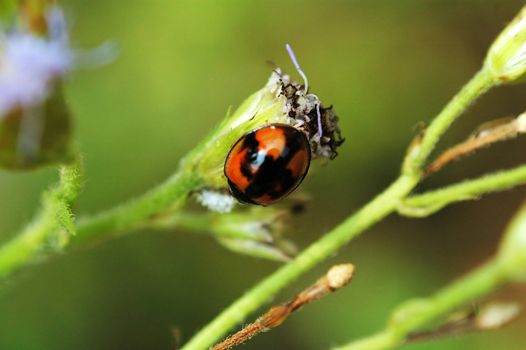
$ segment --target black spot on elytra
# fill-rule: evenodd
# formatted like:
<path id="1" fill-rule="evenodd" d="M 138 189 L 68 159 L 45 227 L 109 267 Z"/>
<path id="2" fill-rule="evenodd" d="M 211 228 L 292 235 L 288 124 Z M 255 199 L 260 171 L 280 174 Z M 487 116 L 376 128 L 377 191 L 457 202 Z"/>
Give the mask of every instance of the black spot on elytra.
<path id="1" fill-rule="evenodd" d="M 306 138 L 301 132 L 290 126 L 278 126 L 283 130 L 286 141 L 286 145 L 280 157 L 276 159 L 270 156 L 266 156 L 263 162 L 258 166 L 254 164 L 258 154 L 258 142 L 256 139 L 257 130 L 246 135 L 241 150 L 247 149 L 245 158 L 241 165 L 241 172 L 248 179 L 250 183 L 244 191 L 240 191 L 229 179 L 229 184 L 233 195 L 240 200 L 247 203 L 260 204 L 271 204 L 276 201 L 292 192 L 302 181 L 308 170 L 308 164 L 304 173 L 297 177 L 293 176 L 292 172 L 289 168 L 289 163 L 296 153 L 302 149 L 307 148 L 307 154 L 310 156 L 309 144 Z M 271 200 L 266 200 L 261 203 L 256 202 L 261 196 L 268 196 Z"/>
<path id="2" fill-rule="evenodd" d="M 228 182 L 231 192 L 231 194 L 240 201 L 244 203 L 253 204 L 259 204 L 255 202 L 243 192 L 239 190 L 239 188 L 229 179 L 228 178 Z"/>
<path id="3" fill-rule="evenodd" d="M 247 152 L 244 159 L 241 163 L 241 172 L 249 181 L 253 180 L 254 175 L 251 168 L 251 164 L 255 161 L 255 157 L 257 157 L 257 151 L 259 146 L 259 142 L 255 139 L 255 131 L 246 135 L 244 139 L 242 147 L 240 151 L 247 149 Z"/>

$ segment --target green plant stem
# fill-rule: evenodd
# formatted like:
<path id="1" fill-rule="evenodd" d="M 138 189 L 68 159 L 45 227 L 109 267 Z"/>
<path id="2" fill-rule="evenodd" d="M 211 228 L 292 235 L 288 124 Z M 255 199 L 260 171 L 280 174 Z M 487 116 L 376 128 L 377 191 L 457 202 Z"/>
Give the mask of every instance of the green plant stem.
<path id="1" fill-rule="evenodd" d="M 213 221 L 218 217 L 216 216 L 222 214 L 202 213 L 197 213 L 181 212 L 176 216 L 172 222 L 164 222 L 152 223 L 152 228 L 161 229 L 172 229 L 175 227 L 191 231 L 205 233 L 211 233 L 209 228 L 213 225 Z"/>
<path id="2" fill-rule="evenodd" d="M 181 350 L 199 350 L 206 349 L 212 345 L 222 336 L 232 328 L 244 320 L 247 316 L 265 303 L 269 298 L 320 262 L 328 257 L 360 233 L 395 210 L 399 200 L 405 196 L 416 185 L 416 179 L 401 175 L 391 186 L 356 213 L 306 249 L 292 261 L 278 270 L 240 298 L 221 313 L 186 344 Z"/>
<path id="3" fill-rule="evenodd" d="M 486 175 L 476 179 L 466 180 L 456 184 L 422 194 L 409 196 L 401 204 L 405 213 L 409 212 L 409 209 L 414 210 L 422 210 L 425 217 L 447 205 L 454 202 L 472 199 L 484 194 L 497 191 L 502 191 L 526 183 L 526 164 L 512 169 L 504 170 L 491 174 Z"/>
<path id="4" fill-rule="evenodd" d="M 301 275 L 335 252 L 353 238 L 375 223 L 394 211 L 420 180 L 423 166 L 439 139 L 454 121 L 479 97 L 494 85 L 492 78 L 486 70 L 482 69 L 465 85 L 453 99 L 431 123 L 423 138 L 416 146 L 409 150 L 404 162 L 401 176 L 386 190 L 353 215 L 306 249 L 299 256 L 264 280 L 232 304 L 193 337 L 181 350 L 201 350 L 209 347 L 233 327 L 244 320 L 251 313 L 264 304 L 267 300 Z"/>
<path id="5" fill-rule="evenodd" d="M 194 172 L 182 170 L 176 173 L 170 178 L 162 184 L 136 199 L 115 208 L 110 209 L 92 217 L 81 219 L 78 225 L 78 233 L 70 244 L 75 245 L 104 238 L 108 236 L 117 236 L 122 234 L 127 231 L 140 228 L 146 225 L 147 221 L 161 215 L 166 214 L 174 215 L 183 205 L 189 193 L 201 185 L 202 181 Z"/>
<path id="6" fill-rule="evenodd" d="M 507 275 L 499 259 L 494 258 L 474 271 L 429 298 L 403 304 L 395 313 L 393 318 L 387 328 L 383 331 L 361 340 L 336 348 L 334 350 L 380 350 L 396 348 L 404 344 L 409 334 L 420 330 L 427 324 L 448 315 L 455 310 L 484 295 L 496 289 L 507 281 Z"/>
<path id="7" fill-rule="evenodd" d="M 403 174 L 382 193 L 357 212 L 309 247 L 290 263 L 277 271 L 235 302 L 193 338 L 183 349 L 204 349 L 210 346 L 229 330 L 258 308 L 276 293 L 320 262 L 331 255 L 353 238 L 394 211 L 420 180 L 423 165 L 441 136 L 472 102 L 490 88 L 494 84 L 487 72 L 483 69 L 470 81 L 432 122 L 420 143 L 408 153 L 405 161 Z M 203 185 L 202 177 L 194 171 L 195 160 L 200 159 L 200 153 L 207 147 L 205 142 L 191 153 L 189 165 L 165 182 L 137 199 L 89 218 L 82 219 L 77 226 L 77 234 L 71 242 L 73 245 L 105 237 L 118 235 L 131 230 L 140 228 L 162 215 L 172 215 L 180 209 L 191 191 Z M 57 233 L 57 228 L 63 228 L 67 231 L 74 231 L 68 206 L 64 206 L 64 198 L 56 194 L 59 190 L 44 198 L 43 208 L 34 222 L 0 250 L 0 276 L 29 261 L 45 244 L 46 240 Z M 59 246 L 63 247 L 69 241 L 61 240 Z"/>
<path id="8" fill-rule="evenodd" d="M 80 160 L 70 165 L 61 166 L 59 170 L 60 174 L 59 184 L 43 194 L 41 209 L 35 219 L 19 234 L 3 245 L 0 249 L 0 279 L 5 278 L 20 267 L 39 257 L 47 251 L 60 250 L 75 232 L 70 207 L 77 196 L 81 186 L 81 167 Z"/>
<path id="9" fill-rule="evenodd" d="M 442 319 L 463 306 L 482 296 L 495 290 L 505 283 L 516 281 L 523 281 L 526 270 L 525 240 L 526 232 L 526 205 L 523 204 L 508 226 L 501 243 L 498 253 L 490 260 L 472 272 L 441 290 L 432 297 L 402 303 L 395 311 L 384 331 L 337 348 L 335 350 L 377 350 L 394 349 L 406 343 L 409 335 L 423 330 L 422 328 L 431 322 Z"/>
<path id="10" fill-rule="evenodd" d="M 404 167 L 405 171 L 416 173 L 420 173 L 429 156 L 436 146 L 441 137 L 453 123 L 472 103 L 496 84 L 488 69 L 484 67 L 479 71 L 473 77 L 444 108 L 433 120 L 425 132 L 416 149 L 408 153 L 408 156 L 404 162 Z"/>

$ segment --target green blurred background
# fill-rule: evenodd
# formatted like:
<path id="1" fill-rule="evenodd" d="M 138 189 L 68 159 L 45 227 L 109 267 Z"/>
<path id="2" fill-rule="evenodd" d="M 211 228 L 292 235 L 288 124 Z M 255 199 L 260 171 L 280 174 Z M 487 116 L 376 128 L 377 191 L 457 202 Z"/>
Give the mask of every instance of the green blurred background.
<path id="1" fill-rule="evenodd" d="M 93 213 L 141 193 L 171 175 L 179 160 L 226 112 L 264 84 L 270 72 L 267 59 L 294 73 L 283 46 L 291 42 L 314 90 L 326 104 L 335 104 L 346 140 L 339 157 L 325 167 L 317 165 L 300 189 L 312 196 L 307 213 L 294 222 L 288 233 L 302 248 L 346 217 L 388 184 L 396 175 L 405 149 L 419 121 L 428 121 L 479 67 L 486 48 L 505 23 L 512 18 L 525 1 L 518 0 L 294 1 L 248 1 L 76 0 L 63 3 L 72 22 L 72 39 L 76 47 L 93 47 L 110 38 L 119 44 L 121 51 L 115 63 L 101 69 L 77 71 L 68 82 L 67 94 L 77 121 L 76 132 L 85 155 L 87 178 L 77 213 Z M 88 249 L 72 252 L 26 270 L 3 285 L 0 297 L 0 349 L 172 349 L 175 342 L 172 332 L 176 328 L 184 341 L 250 286 L 279 267 L 275 263 L 230 253 L 207 236 L 178 232 L 141 232 Z M 479 201 L 457 204 L 425 220 L 390 217 L 281 294 L 275 301 L 285 300 L 317 278 L 332 262 L 355 262 L 359 271 L 351 286 L 298 313 L 278 329 L 251 340 L 246 349 L 324 349 L 381 329 L 393 306 L 410 297 L 425 296 L 483 261 L 495 251 L 501 232 L 525 196 L 524 188 L 488 196 Z M 51 169 L 25 174 L 0 172 L 0 240 L 4 241 L 34 214 L 40 191 L 56 179 L 55 171 Z M 421 190 L 526 161 L 526 140 L 516 140 L 484 151 L 450 167 L 421 186 Z M 441 146 L 452 145 L 484 121 L 525 111 L 525 86 L 501 87 L 483 98 L 448 134 Z M 502 331 L 450 338 L 432 343 L 413 345 L 407 349 L 526 349 L 526 317 L 522 318 Z M 488 298 L 526 303 L 525 286 L 510 286 Z"/>

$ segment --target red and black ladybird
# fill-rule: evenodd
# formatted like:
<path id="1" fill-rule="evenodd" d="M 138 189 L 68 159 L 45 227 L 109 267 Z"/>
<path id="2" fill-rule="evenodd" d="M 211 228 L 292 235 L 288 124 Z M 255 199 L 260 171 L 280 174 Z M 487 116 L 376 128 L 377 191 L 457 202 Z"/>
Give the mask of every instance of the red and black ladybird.
<path id="1" fill-rule="evenodd" d="M 224 168 L 224 172 L 229 184 L 232 195 L 242 202 L 266 206 L 274 203 L 285 197 L 297 188 L 308 172 L 311 156 L 310 144 L 303 132 L 289 125 L 283 124 L 271 124 L 253 130 L 241 137 L 234 145 L 227 156 Z"/>

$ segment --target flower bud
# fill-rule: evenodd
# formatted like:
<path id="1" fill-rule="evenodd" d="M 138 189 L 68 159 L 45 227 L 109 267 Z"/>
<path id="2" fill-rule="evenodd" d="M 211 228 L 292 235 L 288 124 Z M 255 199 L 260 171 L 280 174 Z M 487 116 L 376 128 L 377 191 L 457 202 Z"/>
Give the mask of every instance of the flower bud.
<path id="1" fill-rule="evenodd" d="M 284 220 L 290 215 L 289 209 L 253 207 L 248 208 L 249 209 L 214 216 L 210 223 L 209 227 L 215 234 L 218 239 L 219 243 L 229 249 L 242 254 L 279 261 L 286 261 L 297 252 L 293 243 L 283 238 L 282 233 L 285 226 Z"/>
<path id="2" fill-rule="evenodd" d="M 522 81 L 526 76 L 526 5 L 506 28 L 500 34 L 489 49 L 485 62 L 485 65 L 496 82 L 505 83 L 509 83 Z"/>

